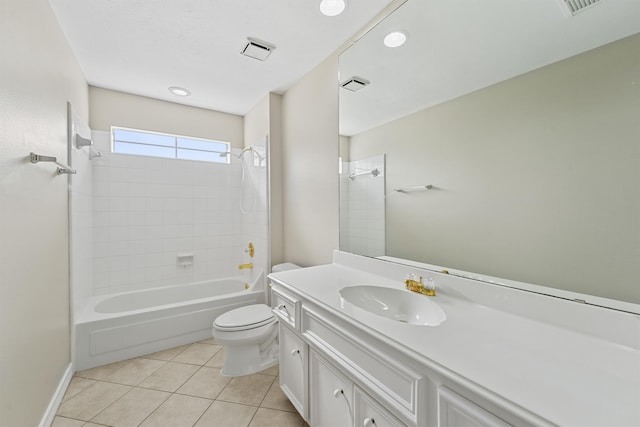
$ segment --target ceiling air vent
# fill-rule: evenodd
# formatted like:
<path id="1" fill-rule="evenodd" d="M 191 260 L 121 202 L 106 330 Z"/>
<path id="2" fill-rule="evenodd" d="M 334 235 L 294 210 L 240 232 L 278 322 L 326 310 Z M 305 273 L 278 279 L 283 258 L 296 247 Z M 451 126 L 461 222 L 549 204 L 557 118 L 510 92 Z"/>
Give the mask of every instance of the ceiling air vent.
<path id="1" fill-rule="evenodd" d="M 602 3 L 602 0 L 561 0 L 566 6 L 571 14 L 575 15 L 585 9 L 600 3 Z"/>
<path id="2" fill-rule="evenodd" d="M 361 89 L 370 84 L 370 81 L 358 76 L 354 76 L 342 83 L 341 82 L 341 87 L 350 91 L 355 92 Z"/>
<path id="3" fill-rule="evenodd" d="M 248 42 L 242 50 L 240 54 L 262 61 L 266 60 L 267 58 L 276 47 L 269 43 L 255 38 L 247 37 Z"/>

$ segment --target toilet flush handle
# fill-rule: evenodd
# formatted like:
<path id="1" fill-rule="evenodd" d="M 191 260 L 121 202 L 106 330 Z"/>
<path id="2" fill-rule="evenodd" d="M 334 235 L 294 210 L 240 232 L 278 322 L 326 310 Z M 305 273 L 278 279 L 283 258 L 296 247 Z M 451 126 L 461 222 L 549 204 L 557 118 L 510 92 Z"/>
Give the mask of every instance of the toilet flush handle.
<path id="1" fill-rule="evenodd" d="M 285 305 L 286 304 L 280 304 L 275 308 L 278 310 L 283 312 L 287 314 L 287 316 L 289 315 L 288 311 Z"/>

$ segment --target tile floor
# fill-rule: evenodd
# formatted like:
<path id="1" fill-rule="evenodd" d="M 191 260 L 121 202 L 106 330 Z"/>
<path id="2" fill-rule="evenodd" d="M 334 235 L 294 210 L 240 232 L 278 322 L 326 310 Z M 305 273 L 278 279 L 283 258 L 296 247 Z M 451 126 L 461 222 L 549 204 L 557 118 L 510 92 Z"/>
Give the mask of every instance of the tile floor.
<path id="1" fill-rule="evenodd" d="M 189 427 L 302 427 L 307 425 L 281 391 L 279 386 L 277 366 L 252 375 L 230 378 L 219 375 L 224 361 L 224 349 L 211 339 L 112 364 L 77 372 L 73 378 L 51 427 L 102 426 Z"/>

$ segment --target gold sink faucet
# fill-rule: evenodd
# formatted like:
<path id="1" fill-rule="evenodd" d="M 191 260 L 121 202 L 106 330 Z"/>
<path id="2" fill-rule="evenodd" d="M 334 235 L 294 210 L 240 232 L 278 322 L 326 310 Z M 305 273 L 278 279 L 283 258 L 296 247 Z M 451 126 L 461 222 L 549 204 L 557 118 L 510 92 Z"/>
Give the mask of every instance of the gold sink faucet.
<path id="1" fill-rule="evenodd" d="M 251 263 L 248 263 L 244 264 L 240 264 L 238 267 L 239 270 L 248 269 L 253 269 L 253 264 Z"/>
<path id="2" fill-rule="evenodd" d="M 418 282 L 414 274 L 410 274 L 405 281 L 406 289 L 410 291 L 418 293 L 429 296 L 436 296 L 435 285 L 432 278 L 428 279 L 426 287 L 423 283 L 423 278 L 421 275 Z"/>

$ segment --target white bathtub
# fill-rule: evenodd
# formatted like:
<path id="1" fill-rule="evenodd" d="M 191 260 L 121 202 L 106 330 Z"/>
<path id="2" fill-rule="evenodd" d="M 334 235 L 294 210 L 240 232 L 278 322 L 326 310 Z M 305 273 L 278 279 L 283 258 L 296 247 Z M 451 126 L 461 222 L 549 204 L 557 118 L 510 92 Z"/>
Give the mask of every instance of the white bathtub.
<path id="1" fill-rule="evenodd" d="M 246 290 L 246 282 L 241 278 L 228 278 L 94 297 L 90 299 L 88 305 L 75 325 L 75 341 L 74 362 L 76 371 L 119 361 L 193 342 L 211 337 L 213 319 L 234 308 L 250 304 L 261 303 L 265 300 L 263 273 L 259 273 Z"/>

